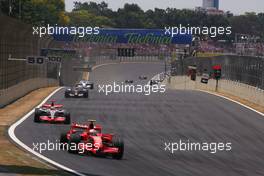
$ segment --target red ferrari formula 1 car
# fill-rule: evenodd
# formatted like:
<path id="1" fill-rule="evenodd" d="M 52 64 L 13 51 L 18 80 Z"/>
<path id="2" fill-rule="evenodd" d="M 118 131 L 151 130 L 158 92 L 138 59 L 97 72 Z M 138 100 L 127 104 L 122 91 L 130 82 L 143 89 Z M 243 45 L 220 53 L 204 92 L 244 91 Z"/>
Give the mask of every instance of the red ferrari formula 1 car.
<path id="1" fill-rule="evenodd" d="M 69 153 L 75 153 L 73 154 L 82 153 L 91 154 L 97 156 L 110 156 L 115 159 L 122 159 L 124 151 L 124 143 L 122 139 L 112 134 L 104 134 L 100 131 L 102 131 L 102 127 L 99 125 L 94 125 L 95 121 L 93 120 L 89 120 L 89 124 L 88 125 L 76 124 L 72 124 L 71 129 L 66 133 L 62 133 L 60 137 L 60 143 L 63 144 L 68 144 L 68 148 L 67 148 Z"/>
<path id="2" fill-rule="evenodd" d="M 70 124 L 71 123 L 70 114 L 70 113 L 63 109 L 62 110 L 63 105 L 59 104 L 55 104 L 54 100 L 53 102 L 52 100 L 51 104 L 45 104 L 40 107 L 35 109 L 34 122 L 38 123 L 43 122 L 55 123 L 59 123 Z"/>

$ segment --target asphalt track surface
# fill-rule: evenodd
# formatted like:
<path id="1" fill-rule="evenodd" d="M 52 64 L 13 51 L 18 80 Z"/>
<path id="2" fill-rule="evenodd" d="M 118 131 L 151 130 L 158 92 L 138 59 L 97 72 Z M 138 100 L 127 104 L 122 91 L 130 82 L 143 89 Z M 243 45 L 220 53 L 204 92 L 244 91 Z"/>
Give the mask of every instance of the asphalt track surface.
<path id="1" fill-rule="evenodd" d="M 125 154 L 123 160 L 116 160 L 108 158 L 101 158 L 90 156 L 83 156 L 70 154 L 65 151 L 47 151 L 42 153 L 53 160 L 70 168 L 90 176 L 162 176 L 167 176 L 171 175 L 182 176 L 257 176 L 264 175 L 264 169 L 263 165 L 264 161 L 264 117 L 237 104 L 228 101 L 219 97 L 196 91 L 177 91 L 167 90 L 165 94 L 156 93 L 149 96 L 144 96 L 140 94 L 129 94 L 129 93 L 105 95 L 95 90 L 90 92 L 90 99 L 64 99 L 62 90 L 55 94 L 52 98 L 63 104 L 71 112 L 72 120 L 78 122 L 84 122 L 88 119 L 96 119 L 98 123 L 102 125 L 104 132 L 113 132 L 122 135 L 125 141 Z M 111 81 L 122 81 L 126 79 L 133 79 L 141 83 L 138 79 L 139 75 L 148 75 L 148 77 L 154 76 L 155 74 L 163 71 L 164 66 L 160 64 L 116 64 L 97 68 L 91 75 L 91 79 L 96 81 L 97 84 L 102 84 Z M 33 148 L 32 143 L 51 141 L 56 141 L 59 137 L 60 133 L 70 128 L 66 125 L 44 124 L 37 124 L 33 123 L 33 117 L 30 117 L 19 126 L 15 132 L 16 136 L 24 143 Z M 188 140 L 196 142 L 232 142 L 232 151 L 218 151 L 215 155 L 209 152 L 201 151 L 190 152 L 178 151 L 173 154 L 164 150 L 164 142 L 177 142 L 180 140 Z"/>

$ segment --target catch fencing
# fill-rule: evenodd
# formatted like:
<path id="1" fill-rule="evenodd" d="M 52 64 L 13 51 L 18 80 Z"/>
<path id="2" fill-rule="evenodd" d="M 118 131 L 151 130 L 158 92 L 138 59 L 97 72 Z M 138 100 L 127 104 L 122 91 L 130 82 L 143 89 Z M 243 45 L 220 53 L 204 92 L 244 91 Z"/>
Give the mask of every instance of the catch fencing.
<path id="1" fill-rule="evenodd" d="M 222 55 L 224 56 L 208 57 L 204 57 L 196 58 L 194 57 L 190 58 L 180 59 L 174 62 L 173 66 L 176 71 L 176 75 L 185 75 L 188 71 L 188 66 L 196 66 L 197 70 L 197 76 L 201 76 L 204 73 L 209 73 L 209 74 L 213 72 L 212 67 L 215 65 L 222 65 L 222 79 L 227 80 L 233 81 L 245 84 L 259 88 L 264 90 L 264 58 L 258 57 L 245 56 L 229 55 Z"/>
<path id="2" fill-rule="evenodd" d="M 167 79 L 167 86 L 173 89 L 196 90 L 216 91 L 221 93 L 225 93 L 247 100 L 256 104 L 264 106 L 264 58 L 245 56 L 227 55 L 225 56 L 220 56 L 208 58 L 192 58 L 180 59 L 173 62 L 172 69 L 174 72 L 173 76 Z M 222 78 L 219 80 L 218 89 L 216 89 L 217 82 L 213 78 L 209 79 L 208 83 L 206 84 L 201 83 L 202 74 L 206 73 L 210 75 L 213 71 L 211 67 L 215 65 L 222 65 Z M 191 80 L 189 76 L 187 76 L 189 66 L 193 66 L 197 69 L 195 81 Z"/>
<path id="3" fill-rule="evenodd" d="M 28 65 L 24 59 L 28 56 L 40 56 L 40 52 L 41 48 L 55 47 L 56 45 L 52 38 L 47 36 L 40 38 L 36 37 L 32 35 L 32 26 L 24 23 L 15 19 L 2 15 L 0 15 L 0 82 L 0 108 L 18 98 L 35 89 L 48 86 L 53 86 L 58 85 L 57 71 L 58 69 L 56 65 L 49 65 L 45 64 L 39 65 Z"/>

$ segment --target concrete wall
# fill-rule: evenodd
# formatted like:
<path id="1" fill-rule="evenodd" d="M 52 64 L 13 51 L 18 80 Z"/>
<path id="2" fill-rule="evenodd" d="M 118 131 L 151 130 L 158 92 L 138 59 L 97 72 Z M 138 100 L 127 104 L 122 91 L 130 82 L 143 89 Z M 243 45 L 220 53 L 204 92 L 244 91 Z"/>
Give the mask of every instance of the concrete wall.
<path id="1" fill-rule="evenodd" d="M 228 80 L 219 80 L 218 92 L 223 93 L 227 93 L 241 98 L 260 105 L 264 106 L 264 90 L 251 86 L 246 84 Z M 215 91 L 216 89 L 216 81 L 212 79 L 206 84 L 201 83 L 201 78 L 197 77 L 196 81 L 194 81 L 190 80 L 190 77 L 184 76 L 177 76 L 171 78 L 170 83 L 169 83 L 168 79 L 165 80 L 167 87 L 172 89 L 191 90 L 199 90 Z"/>
<path id="2" fill-rule="evenodd" d="M 58 86 L 58 81 L 54 79 L 42 78 L 33 78 L 19 83 L 7 89 L 3 90 L 0 91 L 0 108 L 8 104 L 29 93 L 29 92 L 39 88 L 51 86 Z"/>

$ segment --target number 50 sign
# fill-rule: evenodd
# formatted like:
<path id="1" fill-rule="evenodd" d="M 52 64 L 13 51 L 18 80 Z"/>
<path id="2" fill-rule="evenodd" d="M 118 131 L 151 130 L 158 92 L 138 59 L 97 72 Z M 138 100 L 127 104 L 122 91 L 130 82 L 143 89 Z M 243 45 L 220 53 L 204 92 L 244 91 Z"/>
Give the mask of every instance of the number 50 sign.
<path id="1" fill-rule="evenodd" d="M 27 64 L 36 65 L 40 65 L 45 63 L 45 57 L 37 56 L 28 56 L 27 59 Z"/>
<path id="2" fill-rule="evenodd" d="M 34 65 L 41 65 L 47 62 L 54 63 L 61 63 L 62 59 L 61 57 L 55 56 L 48 57 L 36 56 L 28 56 L 26 60 L 27 60 L 27 64 Z"/>

